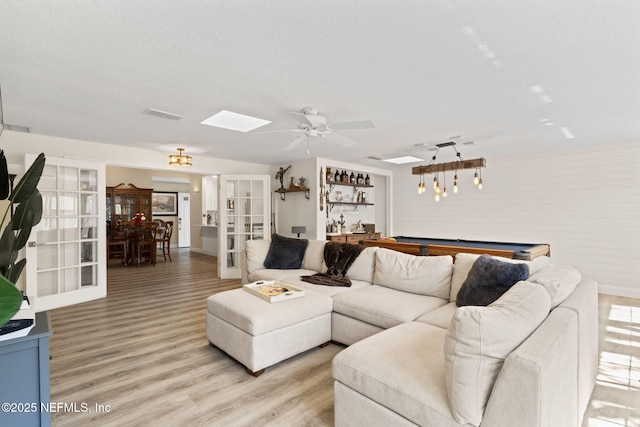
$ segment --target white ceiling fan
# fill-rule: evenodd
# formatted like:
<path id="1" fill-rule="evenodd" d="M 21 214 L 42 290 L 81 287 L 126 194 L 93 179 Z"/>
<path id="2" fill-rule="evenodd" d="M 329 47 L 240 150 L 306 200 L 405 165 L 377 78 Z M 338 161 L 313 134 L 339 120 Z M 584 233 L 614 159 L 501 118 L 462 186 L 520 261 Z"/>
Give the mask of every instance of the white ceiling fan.
<path id="1" fill-rule="evenodd" d="M 311 107 L 307 107 L 298 112 L 290 112 L 293 114 L 304 117 L 304 122 L 299 122 L 296 129 L 273 131 L 272 132 L 296 132 L 303 133 L 283 149 L 285 151 L 292 150 L 305 140 L 307 141 L 307 153 L 309 153 L 309 139 L 312 137 L 320 137 L 336 143 L 346 147 L 351 147 L 358 143 L 357 141 L 335 132 L 345 130 L 375 128 L 375 124 L 370 120 L 335 123 L 332 124 L 328 123 L 326 118 L 320 115 L 318 109 Z M 265 134 L 270 132 L 261 132 Z"/>

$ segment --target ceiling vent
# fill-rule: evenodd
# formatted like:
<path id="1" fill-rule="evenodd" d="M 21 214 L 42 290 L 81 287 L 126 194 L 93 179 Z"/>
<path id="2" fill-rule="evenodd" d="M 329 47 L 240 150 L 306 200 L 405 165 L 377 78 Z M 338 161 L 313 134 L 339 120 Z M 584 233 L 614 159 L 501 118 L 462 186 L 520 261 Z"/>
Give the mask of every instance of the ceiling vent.
<path id="1" fill-rule="evenodd" d="M 171 113 L 149 108 L 149 109 L 145 110 L 144 113 L 145 114 L 162 118 L 170 120 L 179 120 L 183 118 L 184 118 L 184 116 L 172 113 Z"/>

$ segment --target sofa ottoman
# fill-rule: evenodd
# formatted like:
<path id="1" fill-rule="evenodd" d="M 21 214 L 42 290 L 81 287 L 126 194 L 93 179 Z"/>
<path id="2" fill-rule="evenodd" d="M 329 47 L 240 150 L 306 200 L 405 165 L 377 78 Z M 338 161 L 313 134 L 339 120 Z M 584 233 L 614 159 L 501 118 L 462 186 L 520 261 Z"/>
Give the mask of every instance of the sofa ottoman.
<path id="1" fill-rule="evenodd" d="M 241 289 L 235 289 L 211 295 L 207 301 L 206 326 L 207 337 L 211 345 L 217 347 L 244 365 L 248 373 L 255 376 L 262 374 L 266 368 L 288 358 L 317 346 L 325 346 L 331 339 L 331 313 L 333 305 L 331 297 L 307 290 L 304 296 L 288 300 L 270 303 Z"/>

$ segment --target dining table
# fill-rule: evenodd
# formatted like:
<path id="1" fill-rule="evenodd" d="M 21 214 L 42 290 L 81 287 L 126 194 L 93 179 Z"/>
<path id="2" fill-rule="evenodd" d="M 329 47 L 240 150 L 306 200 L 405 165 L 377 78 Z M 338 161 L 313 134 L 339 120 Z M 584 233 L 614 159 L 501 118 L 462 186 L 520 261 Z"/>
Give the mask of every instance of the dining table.
<path id="1" fill-rule="evenodd" d="M 152 221 L 144 222 L 137 222 L 131 221 L 123 223 L 123 227 L 124 237 L 127 243 L 127 259 L 124 265 L 130 265 L 136 261 L 139 267 L 143 261 L 150 261 L 152 265 L 156 265 L 156 250 L 158 234 L 163 232 L 162 227 L 157 223 Z"/>

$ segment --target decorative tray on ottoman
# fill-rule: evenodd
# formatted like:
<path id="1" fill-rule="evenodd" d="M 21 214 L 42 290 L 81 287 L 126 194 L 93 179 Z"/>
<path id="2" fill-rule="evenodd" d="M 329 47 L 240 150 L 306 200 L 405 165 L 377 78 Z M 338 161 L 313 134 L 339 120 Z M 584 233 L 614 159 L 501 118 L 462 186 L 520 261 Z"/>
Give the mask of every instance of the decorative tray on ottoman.
<path id="1" fill-rule="evenodd" d="M 244 290 L 271 303 L 295 298 L 303 296 L 305 294 L 304 290 L 298 288 L 284 283 L 273 280 L 263 280 L 244 285 L 243 286 Z"/>

